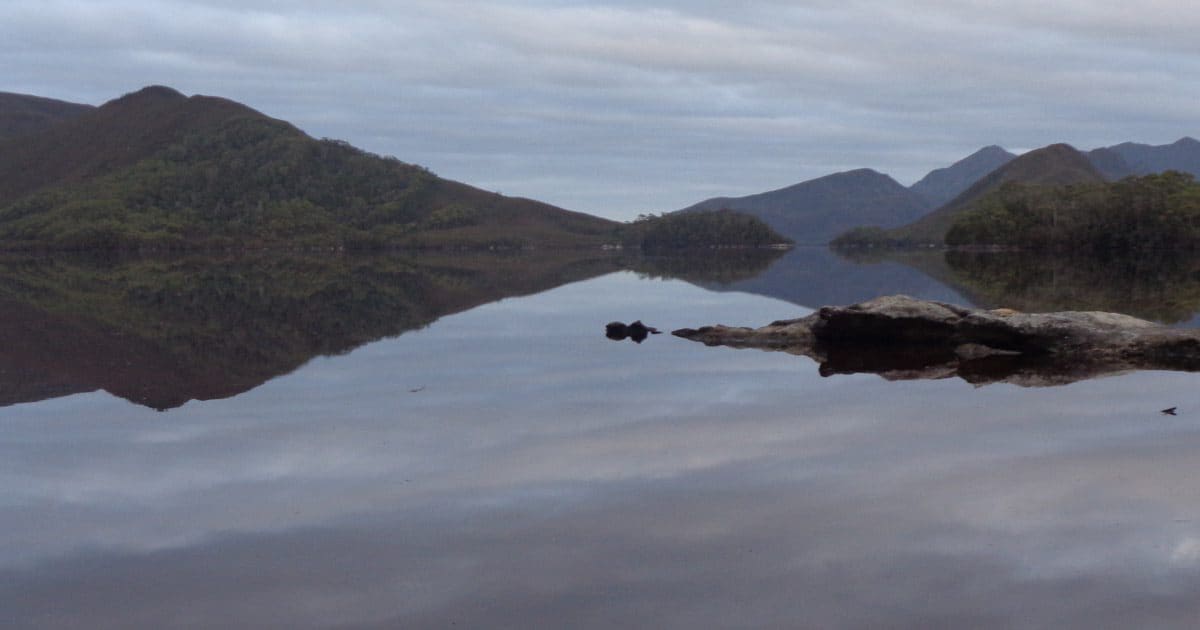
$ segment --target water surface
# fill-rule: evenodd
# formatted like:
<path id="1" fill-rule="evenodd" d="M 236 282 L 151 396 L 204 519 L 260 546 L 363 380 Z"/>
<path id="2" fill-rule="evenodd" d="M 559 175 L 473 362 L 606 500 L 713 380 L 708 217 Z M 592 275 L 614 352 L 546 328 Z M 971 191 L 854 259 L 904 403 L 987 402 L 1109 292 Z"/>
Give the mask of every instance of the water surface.
<path id="1" fill-rule="evenodd" d="M 958 379 L 893 383 L 872 375 L 820 377 L 813 361 L 781 353 L 711 348 L 661 334 L 639 344 L 606 340 L 603 323 L 639 319 L 663 329 L 722 322 L 755 325 L 808 312 L 793 302 L 732 290 L 717 292 L 663 274 L 574 265 L 570 274 L 543 274 L 546 284 L 389 321 L 401 311 L 394 266 L 371 265 L 376 281 L 336 295 L 327 323 L 340 307 L 380 324 L 358 341 L 330 345 L 332 356 L 301 339 L 334 339 L 334 332 L 292 325 L 285 360 L 228 396 L 186 400 L 166 411 L 90 382 L 77 393 L 55 389 L 0 408 L 0 619 L 6 627 L 571 628 L 946 627 L 1193 627 L 1200 614 L 1200 428 L 1194 374 L 1142 372 L 1050 388 L 974 387 Z M 169 332 L 144 338 L 166 365 L 180 365 L 184 354 L 163 351 Z M 433 295 L 472 283 L 471 274 L 445 272 Z M 250 318 L 241 332 L 270 329 L 270 319 Z M 44 280 L 43 291 L 64 295 L 63 282 Z M 225 349 L 207 356 L 237 365 Z M 724 276 L 724 290 L 748 280 Z M 304 284 L 291 295 L 319 295 Z M 361 312 L 353 304 L 386 306 Z M 1178 405 L 1178 417 L 1158 413 Z"/>

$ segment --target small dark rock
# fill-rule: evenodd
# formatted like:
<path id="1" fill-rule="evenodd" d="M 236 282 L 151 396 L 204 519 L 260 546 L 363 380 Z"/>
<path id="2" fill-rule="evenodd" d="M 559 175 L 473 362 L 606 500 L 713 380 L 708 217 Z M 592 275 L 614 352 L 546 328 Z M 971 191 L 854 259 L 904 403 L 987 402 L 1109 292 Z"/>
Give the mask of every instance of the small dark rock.
<path id="1" fill-rule="evenodd" d="M 613 321 L 607 324 L 606 327 L 606 335 L 609 339 L 616 340 L 624 340 L 628 335 L 628 327 L 622 322 Z"/>
<path id="2" fill-rule="evenodd" d="M 627 325 L 622 322 L 613 321 L 606 325 L 606 337 L 613 340 L 623 340 L 628 338 L 639 344 L 643 341 L 651 334 L 661 334 L 661 331 L 653 327 L 647 326 L 638 320 L 632 323 Z"/>

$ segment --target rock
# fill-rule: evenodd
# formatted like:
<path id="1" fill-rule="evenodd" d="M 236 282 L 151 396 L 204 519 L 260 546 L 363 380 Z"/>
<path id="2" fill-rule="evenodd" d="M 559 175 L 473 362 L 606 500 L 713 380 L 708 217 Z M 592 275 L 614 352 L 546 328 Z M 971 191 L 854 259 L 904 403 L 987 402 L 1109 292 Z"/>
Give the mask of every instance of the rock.
<path id="1" fill-rule="evenodd" d="M 955 354 L 959 359 L 968 361 L 997 356 L 1019 356 L 1021 352 L 1010 350 L 1002 350 L 976 343 L 966 343 L 960 345 L 955 348 Z"/>
<path id="2" fill-rule="evenodd" d="M 606 337 L 613 340 L 623 340 L 628 338 L 640 344 L 643 341 L 651 334 L 662 334 L 657 328 L 647 326 L 639 320 L 627 325 L 622 322 L 611 322 L 606 325 Z"/>
<path id="3" fill-rule="evenodd" d="M 628 326 L 622 322 L 615 321 L 606 324 L 606 337 L 615 340 L 624 340 L 628 335 Z"/>
<path id="4" fill-rule="evenodd" d="M 807 317 L 773 322 L 757 329 L 716 326 L 676 330 L 671 334 L 707 344 L 784 351 L 808 356 L 821 363 L 821 375 L 871 372 L 894 379 L 959 377 L 974 383 L 1008 382 L 1023 385 L 1056 385 L 1139 368 L 1200 371 L 1200 331 L 1170 328 L 1125 315 L 1101 312 L 1023 313 L 1008 309 L 982 310 L 902 296 L 888 296 L 845 307 L 825 306 Z"/>

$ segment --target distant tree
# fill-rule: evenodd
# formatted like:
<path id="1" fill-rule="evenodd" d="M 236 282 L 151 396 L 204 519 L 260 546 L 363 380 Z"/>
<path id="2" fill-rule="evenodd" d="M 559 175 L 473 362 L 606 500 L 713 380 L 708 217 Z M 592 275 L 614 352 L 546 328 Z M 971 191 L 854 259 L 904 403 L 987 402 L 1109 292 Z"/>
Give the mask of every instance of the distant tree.
<path id="1" fill-rule="evenodd" d="M 1034 250 L 1088 250 L 1189 249 L 1200 248 L 1200 187 L 1189 174 L 1170 171 L 1164 173 L 1123 179 L 1119 182 L 1052 187 L 1008 183 L 980 200 L 974 207 L 958 216 L 946 234 L 946 243 L 952 246 L 995 245 Z"/>
<path id="2" fill-rule="evenodd" d="M 642 214 L 626 226 L 624 241 L 647 250 L 672 250 L 723 247 L 759 247 L 781 244 L 790 244 L 791 240 L 779 234 L 763 221 L 754 217 L 726 209 L 716 211 L 661 214 L 657 215 Z"/>

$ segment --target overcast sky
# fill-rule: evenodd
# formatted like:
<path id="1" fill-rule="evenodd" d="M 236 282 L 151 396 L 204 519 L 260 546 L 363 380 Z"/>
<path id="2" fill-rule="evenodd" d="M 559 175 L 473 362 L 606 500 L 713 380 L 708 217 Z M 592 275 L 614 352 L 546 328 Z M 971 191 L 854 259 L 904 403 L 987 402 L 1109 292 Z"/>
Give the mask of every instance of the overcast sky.
<path id="1" fill-rule="evenodd" d="M 149 84 L 166 84 L 186 93 L 226 96 L 298 125 L 313 136 L 338 138 L 481 187 L 615 218 L 672 210 L 712 196 L 751 194 L 851 168 L 872 167 L 907 184 L 990 143 L 1018 152 L 1063 140 L 1085 150 L 1128 140 L 1160 144 L 1200 133 L 1200 6 L 1189 0 L 1004 0 L 842 0 L 726 2 L 707 0 L 506 0 L 489 2 L 445 0 L 322 2 L 306 0 L 0 0 L 0 89 L 97 104 Z"/>

